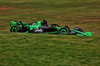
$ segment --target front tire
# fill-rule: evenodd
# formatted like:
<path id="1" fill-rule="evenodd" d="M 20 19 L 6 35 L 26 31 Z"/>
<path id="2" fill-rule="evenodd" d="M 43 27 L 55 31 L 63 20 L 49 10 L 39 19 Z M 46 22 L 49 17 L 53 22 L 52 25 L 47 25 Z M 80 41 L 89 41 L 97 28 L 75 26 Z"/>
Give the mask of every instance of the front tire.
<path id="1" fill-rule="evenodd" d="M 70 28 L 68 27 L 64 27 L 66 28 L 61 28 L 59 33 L 62 35 L 70 35 Z"/>
<path id="2" fill-rule="evenodd" d="M 52 28 L 53 27 L 61 27 L 57 24 L 50 24 Z"/>

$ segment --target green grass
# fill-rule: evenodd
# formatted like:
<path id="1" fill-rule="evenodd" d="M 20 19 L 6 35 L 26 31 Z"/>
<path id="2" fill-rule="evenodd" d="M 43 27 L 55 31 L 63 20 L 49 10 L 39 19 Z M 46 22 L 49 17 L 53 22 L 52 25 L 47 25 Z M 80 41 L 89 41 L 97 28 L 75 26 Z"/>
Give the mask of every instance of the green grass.
<path id="1" fill-rule="evenodd" d="M 56 0 L 11 0 L 13 1 L 5 0 L 0 0 L 0 66 L 43 66 L 100 66 L 100 25 L 100 1 L 98 0 L 60 0 L 62 1 Z M 65 35 L 41 34 L 35 34 L 15 33 L 11 33 L 9 32 L 10 28 L 9 24 L 11 20 L 20 21 L 27 23 L 35 22 L 39 20 L 41 21 L 45 18 L 48 22 L 48 24 L 55 23 L 60 24 L 58 25 L 63 26 L 67 25 L 71 28 L 72 27 L 79 27 L 83 29 L 85 31 L 89 31 L 94 32 L 94 33 L 93 37 L 80 36 L 70 35 Z M 5 7 L 10 9 L 3 9 L 1 8 L 6 8 Z"/>
<path id="2" fill-rule="evenodd" d="M 100 47 L 99 43 L 100 41 L 97 39 L 100 39 L 100 37 L 90 37 L 74 36 L 69 36 L 59 35 L 55 35 L 49 34 L 51 35 L 45 34 L 29 34 L 15 33 L 11 33 L 9 34 L 1 34 L 0 36 L 1 40 L 0 45 L 0 64 L 3 65 L 15 66 L 26 65 L 35 65 L 40 66 L 38 65 L 55 66 L 63 65 L 74 66 L 80 65 L 82 66 L 86 65 L 93 66 L 99 66 L 100 58 Z"/>

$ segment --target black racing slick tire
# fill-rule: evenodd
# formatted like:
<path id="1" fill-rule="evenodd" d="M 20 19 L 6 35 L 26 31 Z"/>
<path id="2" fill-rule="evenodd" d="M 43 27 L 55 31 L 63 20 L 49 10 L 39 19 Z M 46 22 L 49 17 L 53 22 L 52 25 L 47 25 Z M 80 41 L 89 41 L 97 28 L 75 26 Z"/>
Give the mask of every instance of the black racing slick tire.
<path id="1" fill-rule="evenodd" d="M 65 27 L 60 29 L 59 33 L 62 35 L 70 35 L 70 28 L 65 26 Z"/>
<path id="2" fill-rule="evenodd" d="M 57 24 L 50 24 L 52 28 L 53 27 L 61 27 Z"/>
<path id="3" fill-rule="evenodd" d="M 22 32 L 22 27 L 19 26 L 21 25 L 15 25 L 17 26 L 12 26 L 10 30 L 10 32 Z"/>

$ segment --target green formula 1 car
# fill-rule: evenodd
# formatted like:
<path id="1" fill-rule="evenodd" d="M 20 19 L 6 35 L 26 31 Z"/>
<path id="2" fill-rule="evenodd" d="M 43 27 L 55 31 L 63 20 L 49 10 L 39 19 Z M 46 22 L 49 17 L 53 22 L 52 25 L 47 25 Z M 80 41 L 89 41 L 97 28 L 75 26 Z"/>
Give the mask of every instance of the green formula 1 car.
<path id="1" fill-rule="evenodd" d="M 77 27 L 75 29 L 71 29 L 67 26 L 63 27 L 61 27 L 57 24 L 47 24 L 47 21 L 45 20 L 42 21 L 34 22 L 30 24 L 23 23 L 22 21 L 11 21 L 10 26 L 11 27 L 10 32 L 20 32 L 33 33 L 42 33 L 51 34 L 55 34 L 68 35 L 73 35 L 86 36 L 92 36 L 92 33 L 90 32 L 84 32 L 81 28 Z"/>

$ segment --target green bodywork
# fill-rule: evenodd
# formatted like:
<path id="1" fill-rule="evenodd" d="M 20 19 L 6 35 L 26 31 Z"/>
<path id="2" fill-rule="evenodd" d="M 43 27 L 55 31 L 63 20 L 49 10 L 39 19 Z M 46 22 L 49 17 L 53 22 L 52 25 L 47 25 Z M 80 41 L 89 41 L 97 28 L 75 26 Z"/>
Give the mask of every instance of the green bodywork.
<path id="1" fill-rule="evenodd" d="M 38 20 L 37 25 L 31 25 L 29 26 L 30 28 L 31 31 L 33 28 L 39 28 L 40 25 L 41 27 L 41 21 L 39 21 Z"/>
<path id="2" fill-rule="evenodd" d="M 72 29 L 69 30 L 74 31 L 78 33 L 77 35 L 80 36 L 92 36 L 92 33 L 90 32 L 85 32 L 87 33 L 82 32 Z"/>
<path id="3" fill-rule="evenodd" d="M 28 26 L 29 26 L 30 30 L 32 30 L 34 28 L 39 28 L 40 25 L 41 27 L 41 21 L 39 21 L 38 20 L 37 25 L 31 25 L 24 23 L 22 22 L 21 24 L 20 22 L 16 22 L 12 21 L 11 20 L 10 27 L 18 25 L 20 25 L 20 27 L 22 27 L 22 23 L 24 24 L 23 25 L 23 27 Z"/>
<path id="4" fill-rule="evenodd" d="M 22 28 L 22 24 L 23 23 L 24 27 L 27 26 L 28 26 L 30 25 L 22 22 L 21 24 L 20 22 L 16 22 L 12 21 L 11 20 L 10 27 L 17 25 L 20 25 Z"/>
<path id="5" fill-rule="evenodd" d="M 12 31 L 14 28 L 15 32 L 18 32 L 16 31 L 17 28 L 12 26 L 20 25 L 20 27 L 22 27 L 22 23 L 23 23 L 23 27 L 25 27 L 25 26 L 29 26 L 29 30 L 32 30 L 33 28 L 39 28 L 39 26 L 41 26 L 41 21 L 39 21 L 37 22 L 37 25 L 29 25 L 29 24 L 23 23 L 23 22 L 21 23 L 20 22 L 14 22 L 14 21 L 11 21 L 11 23 L 10 23 L 10 27 L 13 27 Z M 53 32 L 46 32 L 45 34 L 60 33 L 61 35 L 66 35 L 67 34 L 67 31 L 65 29 L 61 29 L 62 27 L 57 27 L 55 26 L 53 28 L 57 28 L 58 31 L 53 31 Z M 70 29 L 70 31 L 73 31 L 77 33 L 76 35 L 78 35 L 78 36 L 92 36 L 92 33 L 91 32 L 86 32 L 86 33 L 75 30 L 78 30 Z M 62 34 L 62 32 L 65 32 L 65 34 Z M 75 34 L 72 34 L 70 33 L 70 35 L 75 35 Z M 27 30 L 26 33 L 29 33 Z M 47 26 L 47 27 L 50 27 L 50 26 Z M 61 30 L 60 29 L 61 29 Z"/>

